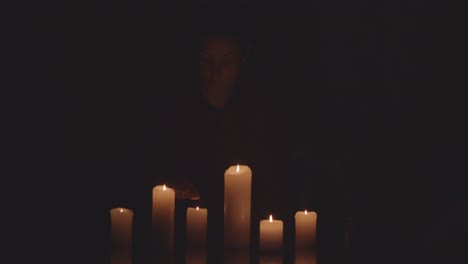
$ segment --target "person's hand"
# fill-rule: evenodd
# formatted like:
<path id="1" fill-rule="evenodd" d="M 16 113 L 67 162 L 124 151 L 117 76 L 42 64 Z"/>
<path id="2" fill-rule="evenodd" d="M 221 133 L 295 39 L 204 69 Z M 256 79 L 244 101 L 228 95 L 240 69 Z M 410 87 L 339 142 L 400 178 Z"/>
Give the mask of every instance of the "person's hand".
<path id="1" fill-rule="evenodd" d="M 176 199 L 181 200 L 198 200 L 200 199 L 200 195 L 195 185 L 187 180 L 185 179 L 177 179 L 172 182 L 171 181 L 170 187 L 174 189 L 176 197 Z"/>

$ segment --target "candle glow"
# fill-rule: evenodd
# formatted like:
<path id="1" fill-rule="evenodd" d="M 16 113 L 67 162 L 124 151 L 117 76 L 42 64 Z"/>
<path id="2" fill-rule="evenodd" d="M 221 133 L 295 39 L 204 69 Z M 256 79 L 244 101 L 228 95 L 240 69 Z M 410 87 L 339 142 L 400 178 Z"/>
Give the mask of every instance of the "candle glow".
<path id="1" fill-rule="evenodd" d="M 317 213 L 312 211 L 310 213 L 306 210 L 302 211 L 298 211 L 295 216 L 295 230 L 296 244 L 296 248 L 301 249 L 311 249 L 315 247 L 316 243 L 316 233 Z"/>
<path id="2" fill-rule="evenodd" d="M 281 252 L 283 245 L 283 221 L 279 220 L 273 220 L 271 213 L 268 219 L 260 221 L 260 250 L 264 252 Z"/>
<path id="3" fill-rule="evenodd" d="M 132 228 L 133 214 L 132 210 L 121 208 L 115 208 L 110 210 L 111 218 L 111 241 L 113 247 L 122 248 L 128 248 L 131 246 Z"/>
<path id="4" fill-rule="evenodd" d="M 252 182 L 252 171 L 247 165 L 232 165 L 225 171 L 224 178 L 224 238 L 225 246 L 229 248 L 234 248 L 241 249 L 250 247 L 251 204 Z"/>
<path id="5" fill-rule="evenodd" d="M 132 252 L 132 234 L 133 212 L 132 210 L 124 208 L 114 208 L 110 210 L 111 222 L 111 233 L 110 231 L 111 239 L 110 264 L 130 263 L 131 256 Z"/>
<path id="6" fill-rule="evenodd" d="M 207 217 L 208 212 L 206 208 L 199 208 L 198 206 L 195 208 L 187 208 L 186 215 L 186 222 L 187 244 L 187 250 L 192 251 L 196 251 L 201 249 L 205 249 L 206 245 Z"/>
<path id="7" fill-rule="evenodd" d="M 153 245 L 155 252 L 169 252 L 173 249 L 174 237 L 174 225 L 175 203 L 175 191 L 165 185 L 158 185 L 153 188 L 152 221 L 152 235 Z"/>

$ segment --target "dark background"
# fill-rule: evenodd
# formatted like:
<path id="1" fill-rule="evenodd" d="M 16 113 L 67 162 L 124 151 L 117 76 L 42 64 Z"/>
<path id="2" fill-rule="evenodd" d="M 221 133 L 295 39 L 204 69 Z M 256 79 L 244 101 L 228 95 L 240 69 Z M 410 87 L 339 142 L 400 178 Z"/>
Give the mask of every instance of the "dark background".
<path id="1" fill-rule="evenodd" d="M 465 210 L 466 177 L 466 103 L 462 94 L 466 78 L 465 56 L 461 18 L 440 3 L 435 7 L 421 1 L 321 1 L 306 5 L 257 1 L 248 3 L 257 23 L 257 44 L 250 64 L 255 73 L 281 95 L 287 112 L 289 136 L 293 148 L 292 159 L 330 164 L 330 180 L 343 191 L 337 198 L 353 217 L 353 255 L 361 261 L 383 256 L 401 257 L 427 242 L 421 235 L 435 227 L 451 225 L 449 220 L 437 218 L 449 214 L 444 212 Z M 133 175 L 129 165 L 142 139 L 142 113 L 145 100 L 150 96 L 166 92 L 157 84 L 175 80 L 190 73 L 184 41 L 184 26 L 193 5 L 192 1 L 168 1 L 164 3 L 144 1 L 98 1 L 67 7 L 51 2 L 20 8 L 20 15 L 12 17 L 6 29 L 6 85 L 4 129 L 5 173 L 6 184 L 4 217 L 7 221 L 3 238 L 6 243 L 5 255 L 18 263 L 44 257 L 51 263 L 90 263 L 99 249 L 93 241 L 106 238 L 94 233 L 92 226 L 99 226 L 94 216 L 109 208 L 113 184 Z M 452 238 L 453 243 L 440 252 L 460 252 L 453 249 L 466 242 Z M 449 234 L 466 232 L 466 228 L 460 226 Z"/>

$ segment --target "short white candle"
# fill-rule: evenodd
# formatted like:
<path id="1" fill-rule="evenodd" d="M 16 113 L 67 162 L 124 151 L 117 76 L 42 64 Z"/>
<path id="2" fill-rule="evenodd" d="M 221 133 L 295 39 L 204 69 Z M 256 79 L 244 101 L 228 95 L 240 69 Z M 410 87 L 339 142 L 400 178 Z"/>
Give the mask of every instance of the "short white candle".
<path id="1" fill-rule="evenodd" d="M 110 210 L 111 218 L 111 251 L 110 260 L 111 264 L 131 264 L 132 244 L 132 239 L 133 211 L 129 209 L 125 208 L 114 208 Z"/>
<path id="2" fill-rule="evenodd" d="M 283 244 L 283 221 L 279 220 L 274 220 L 271 214 L 269 220 L 260 220 L 260 251 L 267 252 L 273 252 L 282 250 Z"/>
<path id="3" fill-rule="evenodd" d="M 295 234 L 296 248 L 309 249 L 316 247 L 316 230 L 317 214 L 314 212 L 309 212 L 306 210 L 304 211 L 298 211 L 295 215 Z"/>
<path id="4" fill-rule="evenodd" d="M 132 233 L 133 215 L 133 211 L 129 209 L 123 208 L 114 208 L 110 210 L 111 218 L 111 244 L 113 248 L 131 248 L 132 244 Z"/>
<path id="5" fill-rule="evenodd" d="M 190 250 L 203 249 L 206 247 L 207 221 L 207 208 L 201 208 L 197 207 L 195 208 L 187 208 L 186 228 L 187 240 L 187 249 Z"/>
<path id="6" fill-rule="evenodd" d="M 242 165 L 238 165 L 236 166 L 232 166 L 225 171 L 224 178 L 225 182 L 224 197 L 224 245 L 229 248 L 246 249 L 250 247 L 251 206 L 251 193 L 252 171 L 248 166 Z"/>
<path id="7" fill-rule="evenodd" d="M 175 204 L 175 193 L 173 189 L 166 187 L 166 185 L 159 185 L 153 188 L 153 196 L 152 219 L 152 228 L 153 246 L 155 246 L 158 251 L 162 252 L 167 253 L 168 250 L 172 250 L 174 245 L 174 226 Z"/>

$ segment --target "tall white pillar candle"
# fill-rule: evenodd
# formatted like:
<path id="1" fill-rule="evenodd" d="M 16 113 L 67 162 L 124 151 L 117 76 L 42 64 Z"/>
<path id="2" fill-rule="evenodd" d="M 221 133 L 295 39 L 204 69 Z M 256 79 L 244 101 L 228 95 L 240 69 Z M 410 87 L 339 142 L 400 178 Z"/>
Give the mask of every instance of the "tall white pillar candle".
<path id="1" fill-rule="evenodd" d="M 309 212 L 307 210 L 303 211 L 298 211 L 295 215 L 295 234 L 296 248 L 301 249 L 313 249 L 316 245 L 316 230 L 317 214 L 314 212 Z"/>
<path id="2" fill-rule="evenodd" d="M 153 245 L 155 250 L 160 253 L 168 253 L 173 250 L 174 244 L 174 226 L 175 204 L 175 193 L 173 189 L 166 187 L 166 185 L 159 185 L 153 188 L 152 220 L 152 231 Z"/>
<path id="3" fill-rule="evenodd" d="M 224 245 L 229 248 L 246 249 L 250 247 L 250 236 L 251 214 L 251 195 L 252 173 L 251 169 L 247 166 L 243 165 L 238 165 L 236 166 L 232 166 L 225 171 L 224 178 L 225 182 L 224 197 Z"/>
<path id="4" fill-rule="evenodd" d="M 129 209 L 123 208 L 114 208 L 110 210 L 111 218 L 111 243 L 113 248 L 131 248 L 132 244 L 132 233 L 133 215 L 133 211 Z"/>
<path id="5" fill-rule="evenodd" d="M 270 215 L 269 220 L 260 220 L 260 251 L 265 252 L 278 252 L 282 250 L 283 244 L 283 221 L 279 220 L 273 220 L 272 215 Z"/>
<path id="6" fill-rule="evenodd" d="M 201 208 L 197 207 L 195 208 L 187 208 L 187 214 L 186 218 L 187 250 L 200 250 L 206 248 L 207 232 L 207 208 Z"/>

